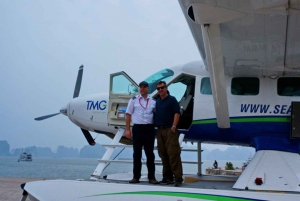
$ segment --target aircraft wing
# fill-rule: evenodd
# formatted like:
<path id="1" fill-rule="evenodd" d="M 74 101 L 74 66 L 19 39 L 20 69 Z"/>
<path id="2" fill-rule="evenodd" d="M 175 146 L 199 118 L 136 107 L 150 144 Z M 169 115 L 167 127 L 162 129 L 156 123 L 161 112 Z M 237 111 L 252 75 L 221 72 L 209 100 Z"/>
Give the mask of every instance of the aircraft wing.
<path id="1" fill-rule="evenodd" d="M 265 151 L 258 151 L 253 158 L 250 163 L 245 169 L 242 174 L 232 188 L 239 189 L 243 189 L 267 191 L 281 191 L 300 192 L 300 158 L 299 154 L 279 151 L 263 150 Z M 261 178 L 262 184 L 258 186 L 255 182 L 256 178 Z"/>
<path id="2" fill-rule="evenodd" d="M 227 1 L 219 0 L 179 0 L 180 5 L 186 19 L 204 63 L 210 74 L 212 88 L 219 128 L 230 128 L 227 99 L 225 91 L 225 75 L 232 76 L 271 76 L 275 77 L 285 75 L 300 75 L 300 1 L 296 0 L 231 0 Z"/>

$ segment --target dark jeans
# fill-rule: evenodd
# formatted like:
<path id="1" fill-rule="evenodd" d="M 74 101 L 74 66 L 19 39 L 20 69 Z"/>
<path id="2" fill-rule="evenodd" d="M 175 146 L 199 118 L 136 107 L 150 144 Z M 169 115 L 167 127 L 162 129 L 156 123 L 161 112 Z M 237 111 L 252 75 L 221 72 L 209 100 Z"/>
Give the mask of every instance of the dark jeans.
<path id="1" fill-rule="evenodd" d="M 155 133 L 154 126 L 153 124 L 135 124 L 133 127 L 132 131 L 133 141 L 133 170 L 134 178 L 139 179 L 140 179 L 141 175 L 141 169 L 142 165 L 141 161 L 142 155 L 142 149 L 144 145 L 144 148 L 145 154 L 147 158 L 148 177 L 149 181 L 151 179 L 155 179 L 155 165 L 154 163 L 155 157 L 153 152 L 154 148 Z"/>
<path id="2" fill-rule="evenodd" d="M 158 129 L 157 136 L 158 153 L 162 161 L 163 169 L 163 178 L 166 179 L 173 180 L 173 173 L 175 177 L 175 181 L 183 182 L 183 177 L 182 179 L 183 174 L 181 158 L 180 153 L 181 155 L 181 149 L 179 145 L 178 138 L 178 131 L 174 132 L 169 128 L 166 128 L 162 129 Z"/>

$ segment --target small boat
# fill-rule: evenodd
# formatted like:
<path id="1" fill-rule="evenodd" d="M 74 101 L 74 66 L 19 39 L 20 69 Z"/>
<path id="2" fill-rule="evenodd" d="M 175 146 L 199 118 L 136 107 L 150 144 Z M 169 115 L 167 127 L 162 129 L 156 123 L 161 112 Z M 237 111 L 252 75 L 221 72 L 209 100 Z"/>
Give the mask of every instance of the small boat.
<path id="1" fill-rule="evenodd" d="M 244 164 L 243 162 L 242 171 L 244 171 L 247 166 L 248 166 L 251 161 L 252 157 L 250 155 Z"/>
<path id="2" fill-rule="evenodd" d="M 32 155 L 30 153 L 24 152 L 20 154 L 20 158 L 19 156 L 18 162 L 23 161 L 32 161 Z"/>

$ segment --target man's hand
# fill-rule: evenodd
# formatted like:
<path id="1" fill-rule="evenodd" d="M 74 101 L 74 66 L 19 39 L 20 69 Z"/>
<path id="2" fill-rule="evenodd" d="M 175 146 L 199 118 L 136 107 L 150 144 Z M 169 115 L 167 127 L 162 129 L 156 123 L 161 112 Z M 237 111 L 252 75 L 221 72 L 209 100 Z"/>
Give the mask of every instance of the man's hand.
<path id="1" fill-rule="evenodd" d="M 130 129 L 126 129 L 125 133 L 125 137 L 129 139 L 131 139 L 131 130 Z"/>
<path id="2" fill-rule="evenodd" d="M 171 129 L 174 134 L 176 131 L 176 127 L 174 126 L 172 126 Z"/>

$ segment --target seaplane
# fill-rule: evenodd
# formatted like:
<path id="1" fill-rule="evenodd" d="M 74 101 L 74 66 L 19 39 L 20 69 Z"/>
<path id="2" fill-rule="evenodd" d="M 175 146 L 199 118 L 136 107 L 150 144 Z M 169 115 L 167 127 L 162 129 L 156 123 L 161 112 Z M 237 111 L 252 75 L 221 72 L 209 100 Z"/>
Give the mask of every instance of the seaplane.
<path id="1" fill-rule="evenodd" d="M 125 111 L 129 99 L 138 93 L 138 85 L 124 72 L 118 72 L 110 75 L 109 93 L 90 95 L 79 97 L 83 66 L 79 68 L 73 99 L 57 113 L 37 118 L 35 120 L 42 120 L 60 114 L 66 115 L 75 125 L 79 127 L 90 145 L 96 144 L 90 132 L 104 134 L 111 138 L 111 144 L 106 146 L 107 150 L 89 180 L 50 180 L 30 182 L 22 184 L 23 194 L 21 201 L 28 197 L 33 200 L 200 200 L 300 200 L 300 42 L 300 2 L 293 0 L 178 0 L 198 48 L 202 60 L 188 63 L 161 70 L 145 79 L 149 84 L 149 94 L 154 98 L 158 97 L 155 84 L 161 80 L 166 81 L 171 95 L 176 96 L 181 108 L 181 117 L 178 126 L 180 136 L 178 141 L 197 142 L 198 170 L 201 166 L 201 142 L 255 147 L 256 153 L 239 178 L 223 177 L 212 178 L 199 172 L 192 177 L 194 182 L 185 181 L 182 187 L 150 185 L 146 182 L 135 185 L 127 182 L 131 177 L 100 175 L 106 164 L 111 163 L 110 157 L 114 149 L 119 146 L 130 146 L 132 142 L 124 137 Z"/>

